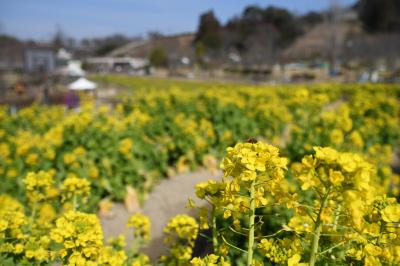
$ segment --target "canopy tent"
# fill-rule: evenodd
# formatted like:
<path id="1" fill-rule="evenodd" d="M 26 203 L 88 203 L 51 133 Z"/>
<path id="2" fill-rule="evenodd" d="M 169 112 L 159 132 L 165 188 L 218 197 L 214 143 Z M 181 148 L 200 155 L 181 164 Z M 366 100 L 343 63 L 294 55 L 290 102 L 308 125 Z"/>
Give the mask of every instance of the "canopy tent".
<path id="1" fill-rule="evenodd" d="M 93 82 L 88 80 L 85 78 L 82 77 L 80 78 L 69 85 L 68 88 L 72 90 L 93 90 L 97 88 L 97 84 Z"/>

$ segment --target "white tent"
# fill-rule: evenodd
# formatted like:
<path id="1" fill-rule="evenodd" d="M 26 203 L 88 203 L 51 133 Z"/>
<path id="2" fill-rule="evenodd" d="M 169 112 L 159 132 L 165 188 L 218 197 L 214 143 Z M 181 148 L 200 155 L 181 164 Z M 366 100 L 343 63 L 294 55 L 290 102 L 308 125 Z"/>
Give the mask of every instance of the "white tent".
<path id="1" fill-rule="evenodd" d="M 85 71 L 81 69 L 81 62 L 77 60 L 71 60 L 69 61 L 68 61 L 66 66 L 58 68 L 57 73 L 64 76 L 79 77 L 81 77 L 85 75 Z"/>
<path id="2" fill-rule="evenodd" d="M 82 77 L 80 78 L 69 85 L 68 88 L 72 90 L 93 90 L 97 88 L 97 84 L 93 82 L 88 80 L 85 78 Z"/>

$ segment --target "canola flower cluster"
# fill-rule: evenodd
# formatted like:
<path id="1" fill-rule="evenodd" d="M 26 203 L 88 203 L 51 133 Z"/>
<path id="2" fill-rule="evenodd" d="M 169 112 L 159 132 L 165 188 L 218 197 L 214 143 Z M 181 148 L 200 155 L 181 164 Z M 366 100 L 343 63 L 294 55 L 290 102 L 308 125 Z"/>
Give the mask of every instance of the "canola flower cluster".
<path id="1" fill-rule="evenodd" d="M 137 239 L 138 238 L 142 239 L 146 241 L 150 240 L 150 234 L 151 226 L 150 219 L 146 216 L 142 214 L 139 213 L 134 215 L 129 219 L 127 226 L 132 227 L 134 230 L 134 235 Z"/>
<path id="2" fill-rule="evenodd" d="M 78 112 L 65 110 L 59 106 L 32 106 L 11 114 L 8 106 L 0 107 L 0 261 L 4 265 L 46 265 L 50 264 L 81 265 L 151 265 L 149 258 L 138 251 L 150 238 L 150 220 L 141 214 L 134 215 L 127 224 L 133 229 L 134 240 L 129 247 L 121 235 L 105 244 L 97 217 L 89 213 L 105 195 L 117 200 L 123 199 L 128 186 L 144 194 L 162 176 L 188 171 L 202 164 L 214 172 L 220 159 L 224 177 L 219 181 L 212 180 L 198 184 L 195 189 L 196 196 L 212 205 L 198 209 L 197 220 L 185 214 L 172 218 L 165 228 L 165 244 L 170 251 L 157 262 L 163 265 L 291 265 L 400 265 L 400 249 L 399 236 L 400 208 L 396 198 L 399 194 L 400 177 L 391 170 L 393 151 L 398 147 L 400 127 L 399 87 L 395 85 L 338 85 L 334 84 L 256 87 L 241 85 L 195 84 L 175 82 L 168 85 L 155 81 L 151 86 L 144 80 L 135 80 L 108 76 L 110 82 L 144 88 L 135 90 L 134 97 L 123 98 L 113 108 L 86 103 Z M 212 253 L 202 258 L 194 257 L 196 238 L 206 238 Z M 250 137 L 256 137 L 244 143 L 236 143 Z M 196 208 L 193 200 L 189 200 L 189 207 Z"/>
<path id="3" fill-rule="evenodd" d="M 61 186 L 62 200 L 62 202 L 70 201 L 73 205 L 73 208 L 77 208 L 78 200 L 82 203 L 86 203 L 90 194 L 90 182 L 87 180 L 82 178 L 78 178 L 75 174 L 71 174 L 64 180 Z"/>
<path id="4" fill-rule="evenodd" d="M 271 262 L 279 264 L 286 264 L 290 265 L 292 261 L 298 258 L 297 262 L 299 262 L 301 257 L 298 253 L 301 252 L 301 241 L 298 239 L 293 240 L 288 238 L 284 238 L 280 239 L 262 239 L 258 247 L 263 255 L 267 257 Z M 303 263 L 297 266 L 307 265 Z"/>
<path id="5" fill-rule="evenodd" d="M 293 266 L 299 266 L 338 263 L 373 265 L 397 265 L 400 261 L 399 251 L 400 247 L 400 205 L 397 200 L 380 193 L 373 185 L 378 175 L 375 167 L 363 155 L 346 152 L 340 152 L 332 148 L 314 147 L 314 154 L 305 156 L 300 163 L 293 163 L 288 170 L 288 159 L 280 156 L 279 149 L 263 142 L 251 140 L 228 148 L 221 165 L 224 175 L 221 181 L 210 181 L 196 185 L 196 195 L 201 199 L 205 199 L 212 205 L 211 209 L 200 207 L 200 223 L 188 215 L 179 215 L 171 219 L 164 229 L 165 239 L 169 254 L 161 257 L 159 261 L 162 265 L 235 265 L 237 254 L 241 254 L 247 265 L 261 266 L 270 263 Z M 150 239 L 150 219 L 139 213 L 129 219 L 127 226 L 133 228 L 136 243 L 127 252 L 125 238 L 121 236 L 109 240 L 110 245 L 105 245 L 99 220 L 96 215 L 81 212 L 78 205 L 72 209 L 64 208 L 57 210 L 52 209 L 53 215 L 40 211 L 52 207 L 51 203 L 71 195 L 89 195 L 91 185 L 71 175 L 59 188 L 54 186 L 53 174 L 41 171 L 29 173 L 24 181 L 30 203 L 25 207 L 13 198 L 5 194 L 0 195 L 0 250 L 0 261 L 38 265 L 57 262 L 67 265 L 81 265 L 146 266 L 151 265 L 148 257 L 137 250 Z M 193 256 L 196 240 L 204 229 L 211 229 L 212 253 L 202 258 Z M 269 211 L 273 207 L 275 215 L 283 215 L 285 210 L 292 210 L 286 221 L 281 222 L 276 232 L 271 232 L 272 228 L 266 228 L 262 225 L 271 221 Z M 290 169 L 294 177 L 290 184 L 287 180 L 287 173 Z M 41 222 L 41 215 L 51 218 L 47 224 Z M 195 207 L 194 201 L 189 200 L 189 206 Z"/>
<path id="6" fill-rule="evenodd" d="M 160 260 L 163 264 L 170 266 L 177 265 L 187 265 L 192 257 L 193 248 L 197 237 L 198 231 L 198 225 L 195 219 L 187 215 L 177 215 L 170 220 L 164 229 L 166 236 L 164 239 L 164 243 L 168 246 L 170 255 L 162 256 Z"/>
<path id="7" fill-rule="evenodd" d="M 99 220 L 95 215 L 73 211 L 69 211 L 56 220 L 55 228 L 50 231 L 50 236 L 53 241 L 62 245 L 62 249 L 59 250 L 59 255 L 62 259 L 67 258 L 66 265 L 96 265 L 96 262 L 99 255 L 99 249 L 102 245 L 103 236 Z"/>
<path id="8" fill-rule="evenodd" d="M 206 199 L 211 205 L 211 211 L 203 207 L 199 209 L 200 229 L 203 222 L 213 229 L 209 240 L 213 242 L 212 266 L 222 257 L 229 263 L 235 263 L 236 254 L 242 254 L 245 265 L 266 265 L 273 264 L 294 266 L 319 265 L 396 265 L 400 263 L 399 257 L 400 245 L 400 205 L 397 200 L 381 193 L 377 186 L 379 177 L 376 167 L 368 161 L 368 156 L 349 152 L 341 152 L 329 147 L 313 147 L 313 154 L 304 156 L 300 163 L 292 163 L 290 169 L 286 168 L 287 160 L 279 155 L 279 149 L 259 141 L 250 140 L 246 143 L 239 143 L 227 149 L 226 156 L 222 161 L 221 168 L 225 173 L 221 181 L 210 181 L 198 184 L 196 188 L 196 195 L 201 199 Z M 191 259 L 193 265 L 207 265 L 207 257 Z M 274 216 L 284 216 L 277 226 L 270 223 L 277 220 Z M 286 183 L 288 170 L 294 179 Z M 196 207 L 190 199 L 189 206 Z M 243 236 L 247 241 L 243 245 Z M 265 227 L 267 223 L 271 228 Z"/>
<path id="9" fill-rule="evenodd" d="M 207 256 L 206 256 L 203 258 L 196 257 L 191 260 L 190 262 L 192 266 L 231 266 L 231 264 L 224 259 L 224 257 L 213 255 L 215 254 L 211 254 Z"/>
<path id="10" fill-rule="evenodd" d="M 373 166 L 367 162 L 358 154 L 346 153 L 340 153 L 331 148 L 327 148 L 315 147 L 315 156 L 309 156 L 304 158 L 299 168 L 295 170 L 296 176 L 302 184 L 301 187 L 304 190 L 310 189 L 316 192 L 320 195 L 326 195 L 324 208 L 320 218 L 327 222 L 333 222 L 333 212 L 338 202 L 342 201 L 344 206 L 350 211 L 352 225 L 358 229 L 361 229 L 364 214 L 363 210 L 367 204 L 370 204 L 374 197 L 375 191 L 372 180 L 375 176 Z"/>
<path id="11" fill-rule="evenodd" d="M 24 182 L 29 203 L 25 207 L 14 198 L 6 194 L 0 194 L 0 265 L 51 265 L 56 264 L 74 266 L 104 265 L 111 266 L 150 266 L 149 257 L 139 252 L 139 248 L 147 243 L 150 238 L 150 222 L 148 218 L 140 214 L 133 215 L 128 222 L 128 226 L 133 226 L 135 230 L 134 237 L 134 243 L 129 250 L 125 251 L 126 242 L 123 236 L 110 240 L 111 245 L 106 245 L 103 237 L 103 233 L 99 219 L 95 214 L 86 213 L 79 210 L 82 206 L 78 205 L 69 206 L 68 199 L 74 196 L 85 197 L 90 196 L 90 181 L 72 176 L 68 177 L 59 187 L 55 187 L 53 178 L 54 174 L 42 171 L 28 173 Z M 56 205 L 63 201 L 63 206 Z M 57 194 L 51 191 L 60 191 Z"/>
<path id="12" fill-rule="evenodd" d="M 217 161 L 222 158 L 225 148 L 250 137 L 262 139 L 281 148 L 282 152 L 291 161 L 300 161 L 303 156 L 311 153 L 314 146 L 331 147 L 339 150 L 366 154 L 370 162 L 377 165 L 382 192 L 390 185 L 394 197 L 398 192 L 399 176 L 393 174 L 390 168 L 391 155 L 399 139 L 400 128 L 398 99 L 399 87 L 395 85 L 366 84 L 362 85 L 325 84 L 301 86 L 258 86 L 207 84 L 195 84 L 175 81 L 168 85 L 166 81 L 162 82 L 131 78 L 108 76 L 104 81 L 137 88 L 132 97 L 120 96 L 119 101 L 114 107 L 98 106 L 89 101 L 84 103 L 78 112 L 65 110 L 62 106 L 46 106 L 34 105 L 11 114 L 9 106 L 0 106 L 0 175 L 2 182 L 0 192 L 16 195 L 23 201 L 24 185 L 19 181 L 29 172 L 45 171 L 55 173 L 54 182 L 59 184 L 72 174 L 80 178 L 89 178 L 92 184 L 93 200 L 87 203 L 92 207 L 101 200 L 95 195 L 109 195 L 118 200 L 122 200 L 126 193 L 126 185 L 132 186 L 141 193 L 146 193 L 160 176 L 173 175 L 177 172 L 186 172 L 202 164 L 214 172 L 217 168 Z"/>
<path id="13" fill-rule="evenodd" d="M 28 173 L 25 179 L 24 178 L 24 183 L 26 187 L 26 191 L 28 199 L 33 203 L 36 203 L 44 200 L 48 198 L 49 198 L 51 189 L 54 182 L 54 181 L 50 173 L 43 171 L 38 172 L 40 173 L 36 173 L 32 172 Z"/>
<path id="14" fill-rule="evenodd" d="M 21 253 L 21 249 L 23 246 L 18 242 L 25 237 L 23 231 L 20 229 L 29 222 L 23 213 L 19 211 L 5 208 L 2 208 L 0 213 L 1 217 L 0 224 L 0 236 L 2 240 L 9 239 L 15 239 L 16 244 L 8 243 L 1 243 L 0 248 L 1 252 L 14 252 L 17 254 Z"/>

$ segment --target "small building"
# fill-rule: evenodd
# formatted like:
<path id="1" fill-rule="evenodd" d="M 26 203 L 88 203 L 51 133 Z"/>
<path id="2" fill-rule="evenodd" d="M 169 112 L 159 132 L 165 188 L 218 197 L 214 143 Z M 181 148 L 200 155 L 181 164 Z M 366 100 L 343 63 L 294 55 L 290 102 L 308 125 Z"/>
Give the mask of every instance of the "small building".
<path id="1" fill-rule="evenodd" d="M 24 44 L 16 38 L 9 36 L 4 35 L 0 37 L 0 71 L 21 71 L 24 66 L 24 57 L 23 59 Z"/>
<path id="2" fill-rule="evenodd" d="M 95 57 L 86 59 L 85 64 L 87 69 L 91 71 L 104 73 L 108 73 L 112 72 L 116 73 L 139 74 L 147 74 L 149 67 L 149 63 L 147 59 L 138 58 L 130 57 Z"/>
<path id="3" fill-rule="evenodd" d="M 44 73 L 48 74 L 54 71 L 56 67 L 56 57 L 54 49 L 52 47 L 44 45 L 33 45 L 35 46 L 30 46 L 25 49 L 24 54 L 24 68 L 26 72 L 31 73 Z"/>

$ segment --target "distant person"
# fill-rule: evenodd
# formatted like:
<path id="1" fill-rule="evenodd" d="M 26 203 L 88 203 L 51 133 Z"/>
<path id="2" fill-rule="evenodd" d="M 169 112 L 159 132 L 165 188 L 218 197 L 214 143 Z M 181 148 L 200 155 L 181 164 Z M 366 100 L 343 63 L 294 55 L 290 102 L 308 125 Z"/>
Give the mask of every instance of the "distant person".
<path id="1" fill-rule="evenodd" d="M 26 84 L 23 82 L 17 82 L 14 87 L 15 90 L 18 95 L 21 95 L 25 93 L 26 91 Z"/>
<path id="2" fill-rule="evenodd" d="M 73 109 L 78 107 L 79 105 L 79 100 L 80 102 L 79 95 L 78 95 L 73 91 L 68 91 L 66 94 L 65 99 L 65 103 L 68 109 Z"/>
<path id="3" fill-rule="evenodd" d="M 49 104 L 50 102 L 49 93 L 49 89 L 47 85 L 48 84 L 45 84 L 43 90 L 43 100 L 44 104 Z"/>
<path id="4" fill-rule="evenodd" d="M 43 103 L 45 104 L 49 104 L 50 102 L 49 94 L 48 79 L 47 75 L 43 75 L 42 79 L 43 81 Z"/>

